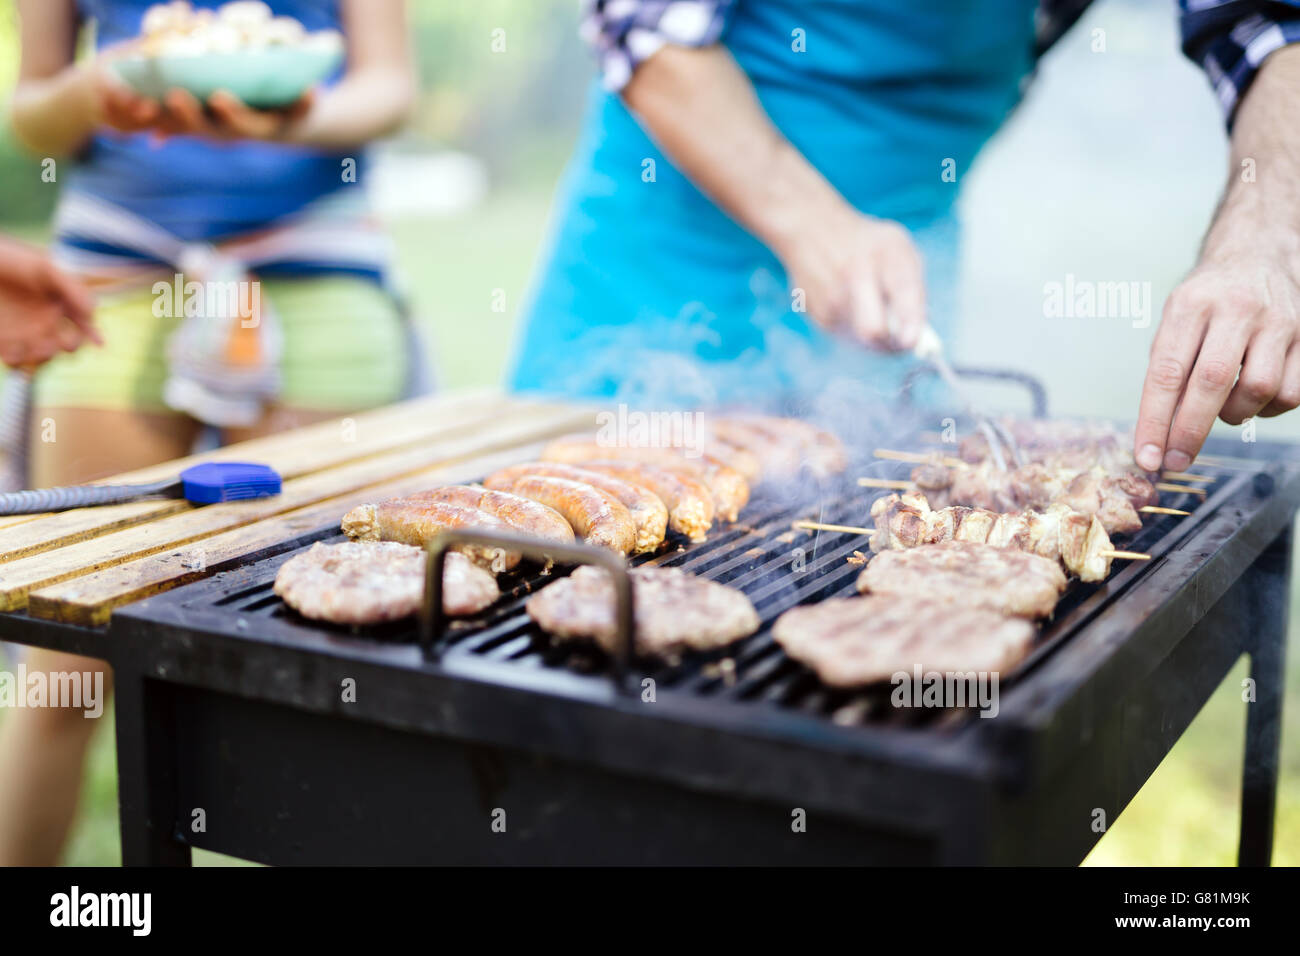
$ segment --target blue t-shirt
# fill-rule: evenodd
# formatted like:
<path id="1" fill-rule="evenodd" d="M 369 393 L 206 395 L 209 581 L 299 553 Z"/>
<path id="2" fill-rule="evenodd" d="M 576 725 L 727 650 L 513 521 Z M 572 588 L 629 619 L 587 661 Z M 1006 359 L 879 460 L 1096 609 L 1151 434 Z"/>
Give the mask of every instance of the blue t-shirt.
<path id="1" fill-rule="evenodd" d="M 173 137 L 160 144 L 144 133 L 128 134 L 106 131 L 95 134 L 68 179 L 69 186 L 126 208 L 186 240 L 212 240 L 254 231 L 344 186 L 342 161 L 350 156 L 357 160 L 357 186 L 361 181 L 365 164 L 360 151 L 334 152 L 294 146 L 245 142 L 221 143 L 190 137 Z M 77 0 L 80 17 L 96 24 L 98 48 L 138 36 L 143 13 L 153 4 L 148 0 Z M 340 28 L 339 0 L 268 0 L 274 14 L 295 17 L 310 31 Z M 195 0 L 194 7 L 219 8 L 221 0 Z"/>

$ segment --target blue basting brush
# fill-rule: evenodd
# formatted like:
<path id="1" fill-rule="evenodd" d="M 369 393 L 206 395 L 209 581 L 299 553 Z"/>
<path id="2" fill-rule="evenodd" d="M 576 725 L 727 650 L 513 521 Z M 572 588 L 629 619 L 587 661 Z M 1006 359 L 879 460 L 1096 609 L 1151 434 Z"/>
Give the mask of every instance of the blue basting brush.
<path id="1" fill-rule="evenodd" d="M 148 497 L 182 498 L 198 505 L 274 496 L 281 492 L 281 476 L 270 467 L 259 464 L 232 462 L 212 462 L 192 466 L 182 471 L 178 478 L 145 484 L 113 485 L 84 485 L 14 492 L 0 494 L 0 516 L 35 514 L 85 507 L 129 502 Z"/>

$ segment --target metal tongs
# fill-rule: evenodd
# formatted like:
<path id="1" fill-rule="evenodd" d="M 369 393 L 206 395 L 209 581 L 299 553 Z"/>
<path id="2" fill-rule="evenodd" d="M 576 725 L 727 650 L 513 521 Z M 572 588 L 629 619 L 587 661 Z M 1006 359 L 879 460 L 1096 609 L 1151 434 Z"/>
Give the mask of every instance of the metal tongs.
<path id="1" fill-rule="evenodd" d="M 1008 460 L 1018 468 L 1025 463 L 1022 453 L 1010 432 L 1003 424 L 979 410 L 971 400 L 969 394 L 944 356 L 943 343 L 931 325 L 927 324 L 923 330 L 913 353 L 920 359 L 930 364 L 958 397 L 986 439 L 992 460 L 999 470 L 1008 471 Z"/>

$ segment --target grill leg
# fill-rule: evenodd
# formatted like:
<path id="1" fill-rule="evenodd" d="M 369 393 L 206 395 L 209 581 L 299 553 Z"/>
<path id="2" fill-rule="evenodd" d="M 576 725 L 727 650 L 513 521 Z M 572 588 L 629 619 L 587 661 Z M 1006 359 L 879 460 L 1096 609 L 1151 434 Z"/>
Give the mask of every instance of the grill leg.
<path id="1" fill-rule="evenodd" d="M 1288 601 L 1291 561 L 1292 529 L 1289 525 L 1260 557 L 1248 572 L 1256 598 L 1254 604 L 1256 612 L 1246 624 L 1250 629 L 1250 672 L 1256 696 L 1254 702 L 1248 704 L 1242 791 L 1240 835 L 1238 862 L 1240 866 L 1268 866 L 1271 862 L 1279 762 L 1280 737 L 1285 676 L 1285 654 L 1288 625 Z"/>
<path id="2" fill-rule="evenodd" d="M 191 866 L 191 848 L 175 838 L 174 829 L 177 820 L 176 767 L 170 689 L 161 683 L 145 679 L 138 669 L 122 662 L 116 671 L 116 734 L 118 773 L 120 838 L 123 866 Z"/>

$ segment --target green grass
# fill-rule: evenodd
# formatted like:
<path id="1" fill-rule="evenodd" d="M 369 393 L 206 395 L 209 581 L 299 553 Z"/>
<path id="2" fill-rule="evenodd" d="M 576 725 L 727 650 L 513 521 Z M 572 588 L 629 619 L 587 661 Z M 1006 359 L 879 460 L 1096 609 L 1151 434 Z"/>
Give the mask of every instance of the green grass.
<path id="1" fill-rule="evenodd" d="M 455 388 L 498 383 L 501 379 L 515 313 L 525 295 L 536 250 L 541 239 L 550 197 L 544 190 L 531 189 L 497 194 L 483 206 L 452 219 L 399 223 L 394 227 L 400 273 L 410 290 L 421 325 L 430 337 L 430 350 L 442 387 Z M 495 312 L 493 307 L 497 289 L 503 294 L 504 310 Z"/>
<path id="2" fill-rule="evenodd" d="M 435 337 L 436 360 L 445 388 L 492 383 L 499 380 L 514 311 L 520 302 L 543 228 L 549 197 L 544 187 L 529 185 L 496 193 L 484 206 L 454 219 L 399 224 L 395 229 L 401 264 L 423 323 Z M 1240 680 L 1245 674 L 1244 660 L 1221 686 L 1166 759 L 1085 862 L 1090 865 L 1164 864 L 1169 865 L 1231 865 L 1235 860 L 1246 705 L 1240 701 Z M 115 769 L 111 717 L 105 718 L 94 740 L 83 796 L 82 811 L 66 855 L 68 864 L 116 865 L 120 860 L 117 836 Z M 1292 645 L 1288 659 L 1288 686 L 1275 858 L 1277 864 L 1300 865 L 1300 646 L 1295 639 L 1300 593 L 1292 594 Z M 238 861 L 199 851 L 194 859 L 202 865 L 222 865 Z M 506 292 L 506 312 L 492 311 L 494 289 Z"/>

